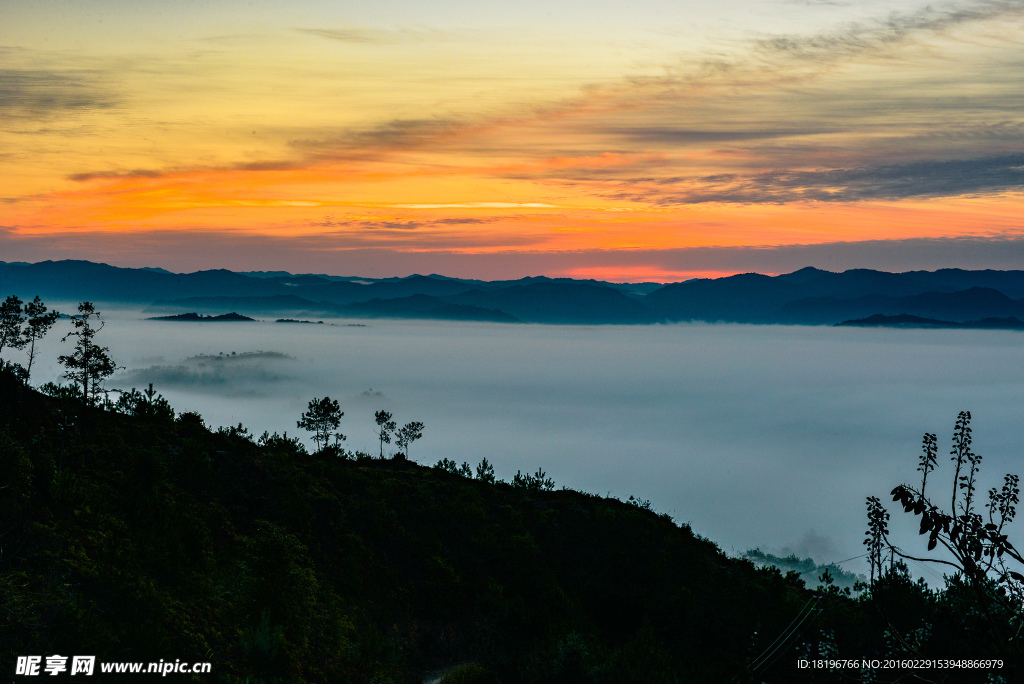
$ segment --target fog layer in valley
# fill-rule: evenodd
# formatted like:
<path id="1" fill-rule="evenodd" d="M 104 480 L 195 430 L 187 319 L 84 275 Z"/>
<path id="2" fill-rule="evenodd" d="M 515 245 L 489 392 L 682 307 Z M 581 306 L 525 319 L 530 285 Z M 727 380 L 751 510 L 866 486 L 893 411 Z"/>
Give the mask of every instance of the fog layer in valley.
<path id="1" fill-rule="evenodd" d="M 392 412 L 399 424 L 416 419 L 426 424 L 423 438 L 412 445 L 410 458 L 429 465 L 444 457 L 476 465 L 484 456 L 494 463 L 499 479 L 541 467 L 561 486 L 620 497 L 637 496 L 734 552 L 752 548 L 809 555 L 824 563 L 862 554 L 866 495 L 885 497 L 894 484 L 913 480 L 923 432 L 939 433 L 941 482 L 951 479 L 946 452 L 958 410 L 972 410 L 976 452 L 982 454 L 982 489 L 1001 484 L 1004 472 L 1023 473 L 1024 334 L 1014 332 L 868 329 L 700 324 L 590 327 L 381 320 L 364 321 L 366 327 L 273 323 L 183 323 L 142 320 L 142 313 L 103 308 L 106 326 L 97 338 L 125 368 L 106 385 L 126 389 L 153 383 L 178 411 L 198 411 L 212 427 L 242 423 L 258 436 L 265 430 L 297 434 L 296 421 L 311 398 L 328 395 L 341 401 L 347 448 L 378 452 L 373 415 L 379 408 Z M 45 341 L 33 383 L 59 378 L 56 356 L 71 349 L 59 339 L 71 326 L 62 320 Z M 891 526 L 909 548 L 916 548 L 916 524 L 890 503 Z"/>

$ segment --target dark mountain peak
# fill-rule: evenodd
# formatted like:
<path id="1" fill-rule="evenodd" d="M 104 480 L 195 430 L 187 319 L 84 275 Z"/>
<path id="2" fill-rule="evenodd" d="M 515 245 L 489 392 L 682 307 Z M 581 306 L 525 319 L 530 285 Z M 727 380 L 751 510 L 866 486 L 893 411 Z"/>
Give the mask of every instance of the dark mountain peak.
<path id="1" fill-rule="evenodd" d="M 775 277 L 778 280 L 794 284 L 805 284 L 815 280 L 823 276 L 834 275 L 834 272 L 824 270 L 814 267 L 808 266 L 787 274 L 781 274 Z"/>
<path id="2" fill-rule="evenodd" d="M 873 275 L 877 274 L 894 275 L 901 275 L 894 273 L 874 269 L 860 268 L 853 268 L 841 272 L 841 274 L 860 275 Z"/>
<path id="3" fill-rule="evenodd" d="M 675 292 L 735 292 L 750 288 L 766 288 L 789 291 L 795 287 L 791 284 L 774 277 L 756 273 L 743 273 L 716 279 L 702 278 L 667 284 L 649 294 L 648 297 L 663 297 Z"/>
<path id="4" fill-rule="evenodd" d="M 61 267 L 77 269 L 104 270 L 133 270 L 131 269 L 125 269 L 100 262 L 93 262 L 85 260 L 80 260 L 69 259 L 65 260 L 45 260 L 31 265 L 40 268 L 46 268 Z"/>
<path id="5" fill-rule="evenodd" d="M 754 272 L 745 272 L 747 273 L 742 273 L 720 279 L 726 281 L 738 282 L 770 280 L 774 279 L 770 276 Z"/>
<path id="6" fill-rule="evenodd" d="M 413 274 L 397 280 L 405 286 L 424 284 L 431 285 L 439 283 L 450 284 L 455 284 L 465 282 L 460 279 L 441 276 L 433 274 L 429 275 L 417 274 Z"/>
<path id="7" fill-rule="evenodd" d="M 222 275 L 227 274 L 231 276 L 236 276 L 247 277 L 240 274 L 227 269 L 219 268 L 217 269 L 206 269 L 193 272 L 187 275 Z"/>
<path id="8" fill-rule="evenodd" d="M 792 274 L 778 276 L 779 280 L 813 290 L 808 292 L 808 296 L 833 296 L 843 298 L 857 297 L 869 294 L 881 294 L 899 296 L 917 294 L 934 288 L 912 275 L 893 273 L 871 269 L 850 269 L 839 273 L 815 269 L 802 269 Z"/>
<path id="9" fill-rule="evenodd" d="M 63 260 L 47 260 L 36 262 L 36 266 L 62 264 L 67 265 L 83 265 L 101 267 L 111 267 L 110 265 L 102 262 L 92 262 L 87 260 L 69 259 L 65 259 Z"/>
<path id="10" fill-rule="evenodd" d="M 462 283 L 481 283 L 486 282 L 481 280 L 446 276 L 435 273 L 431 273 L 426 277 L 432 280 L 441 281 L 448 281 Z"/>

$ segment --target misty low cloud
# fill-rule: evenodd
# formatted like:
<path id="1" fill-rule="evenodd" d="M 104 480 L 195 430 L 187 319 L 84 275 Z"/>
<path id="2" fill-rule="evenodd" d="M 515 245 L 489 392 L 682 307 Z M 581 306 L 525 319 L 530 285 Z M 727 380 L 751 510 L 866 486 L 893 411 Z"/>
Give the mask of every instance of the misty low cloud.
<path id="1" fill-rule="evenodd" d="M 865 525 L 865 496 L 884 496 L 897 484 L 916 481 L 922 433 L 937 432 L 941 451 L 947 449 L 958 410 L 973 411 L 974 449 L 982 455 L 982 489 L 1001 484 L 1003 473 L 1024 471 L 1020 456 L 1024 442 L 1024 334 L 1004 331 L 911 330 L 697 324 L 589 327 L 385 320 L 365 321 L 366 327 L 261 323 L 182 326 L 143 320 L 140 312 L 103 310 L 107 323 L 99 339 L 128 370 L 109 387 L 154 386 L 179 411 L 198 411 L 211 426 L 244 424 L 255 434 L 278 431 L 309 438 L 295 423 L 312 398 L 326 395 L 340 401 L 347 447 L 378 453 L 373 412 L 386 409 L 400 422 L 421 421 L 427 426 L 409 454 L 414 461 L 430 465 L 443 458 L 475 465 L 486 456 L 502 479 L 542 467 L 559 485 L 621 498 L 636 495 L 735 553 L 754 548 L 790 551 L 826 563 L 860 555 Z M 893 539 L 906 549 L 924 552 L 915 524 L 891 506 Z M 59 378 L 60 330 L 45 341 L 37 383 Z M 949 462 L 941 459 L 934 483 L 952 481 Z M 243 356 L 242 350 L 272 350 L 293 358 Z M 854 560 L 845 569 L 866 572 Z"/>
<path id="2" fill-rule="evenodd" d="M 161 364 L 127 370 L 113 377 L 112 384 L 120 386 L 146 386 L 151 383 L 159 387 L 232 395 L 258 395 L 270 393 L 274 384 L 295 378 L 287 372 L 287 362 L 295 360 L 291 357 L 279 352 L 256 351 L 213 355 L 206 354 L 190 357 L 177 364 Z"/>
<path id="3" fill-rule="evenodd" d="M 812 528 L 807 530 L 804 534 L 795 544 L 786 546 L 780 549 L 779 555 L 785 556 L 794 555 L 801 558 L 808 557 L 825 560 L 829 559 L 836 560 L 841 558 L 843 552 L 837 547 L 835 539 L 820 533 Z"/>

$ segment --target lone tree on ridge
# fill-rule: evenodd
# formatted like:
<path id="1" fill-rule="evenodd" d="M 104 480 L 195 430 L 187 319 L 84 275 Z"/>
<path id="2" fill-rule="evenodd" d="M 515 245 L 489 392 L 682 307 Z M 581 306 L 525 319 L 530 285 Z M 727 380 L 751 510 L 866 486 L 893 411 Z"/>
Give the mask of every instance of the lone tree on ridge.
<path id="1" fill-rule="evenodd" d="M 63 376 L 81 388 L 82 398 L 86 404 L 94 404 L 101 390 L 102 382 L 118 369 L 109 354 L 109 348 L 100 346 L 94 342 L 95 335 L 105 326 L 102 320 L 98 327 L 94 327 L 93 318 L 99 318 L 100 314 L 91 302 L 81 302 L 78 307 L 79 315 L 73 320 L 74 330 L 62 338 L 62 343 L 72 337 L 78 337 L 73 353 L 69 355 L 61 355 L 58 360 L 66 369 Z"/>
<path id="2" fill-rule="evenodd" d="M 6 347 L 18 349 L 23 347 L 26 339 L 22 336 L 21 329 L 25 319 L 22 307 L 22 301 L 16 296 L 10 295 L 0 305 L 0 353 Z"/>
<path id="3" fill-rule="evenodd" d="M 23 335 L 23 343 L 28 345 L 28 363 L 26 371 L 26 379 L 30 374 L 37 353 L 36 342 L 44 337 L 59 318 L 59 313 L 55 311 L 49 311 L 37 295 L 33 301 L 24 305 L 24 314 L 27 320 L 27 326 Z"/>
<path id="4" fill-rule="evenodd" d="M 392 436 L 397 427 L 397 423 L 393 419 L 392 413 L 382 410 L 375 412 L 375 419 L 378 430 L 378 434 L 380 442 L 380 458 L 383 458 L 383 444 L 386 443 L 390 444 Z"/>
<path id="5" fill-rule="evenodd" d="M 424 424 L 418 421 L 414 421 L 406 424 L 398 430 L 396 441 L 400 451 L 401 457 L 408 458 L 408 450 L 411 443 L 422 437 L 422 432 L 424 428 Z"/>
<path id="6" fill-rule="evenodd" d="M 328 446 L 330 438 L 333 432 L 340 424 L 340 419 L 344 414 L 340 409 L 339 401 L 325 397 L 321 399 L 314 398 L 309 402 L 307 410 L 300 417 L 297 426 L 313 433 L 318 452 Z M 339 433 L 337 438 L 342 441 L 345 437 Z"/>

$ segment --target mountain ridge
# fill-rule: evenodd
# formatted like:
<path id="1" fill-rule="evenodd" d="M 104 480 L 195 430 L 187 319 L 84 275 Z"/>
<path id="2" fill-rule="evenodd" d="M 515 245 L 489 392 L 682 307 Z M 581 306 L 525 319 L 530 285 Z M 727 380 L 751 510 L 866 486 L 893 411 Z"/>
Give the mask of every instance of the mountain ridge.
<path id="1" fill-rule="evenodd" d="M 80 260 L 0 264 L 0 292 L 28 298 L 37 295 L 47 299 L 147 304 L 147 312 L 194 310 L 209 314 L 237 311 L 249 315 L 268 313 L 347 317 L 415 318 L 556 324 L 646 324 L 696 321 L 757 324 L 831 325 L 874 315 L 907 315 L 959 323 L 986 318 L 1024 318 L 1024 271 L 945 269 L 896 273 L 866 269 L 831 272 L 811 266 L 781 275 L 745 273 L 713 279 L 703 278 L 671 283 L 614 283 L 595 280 L 530 276 L 513 280 L 464 279 L 436 274 L 382 278 L 297 274 L 284 271 L 236 272 L 220 268 L 176 274 L 157 267 L 126 268 Z"/>

